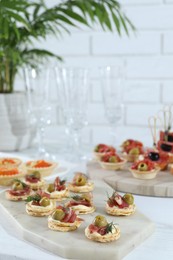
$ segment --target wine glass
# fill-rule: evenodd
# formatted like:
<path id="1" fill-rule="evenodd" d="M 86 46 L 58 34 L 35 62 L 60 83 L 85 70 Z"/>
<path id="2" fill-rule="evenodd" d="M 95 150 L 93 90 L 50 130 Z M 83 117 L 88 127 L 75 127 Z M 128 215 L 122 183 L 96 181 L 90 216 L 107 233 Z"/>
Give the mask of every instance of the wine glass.
<path id="1" fill-rule="evenodd" d="M 45 158 L 50 159 L 50 154 L 46 151 L 44 143 L 45 130 L 45 126 L 51 124 L 51 116 L 52 108 L 50 102 L 50 68 L 43 67 L 38 69 L 32 68 L 25 68 L 24 71 L 25 82 L 27 93 L 30 118 L 31 125 L 34 121 L 35 122 L 37 126 L 38 140 L 38 152 L 36 156 L 36 157 L 41 158 Z"/>
<path id="2" fill-rule="evenodd" d="M 60 68 L 56 67 L 56 79 L 60 95 L 60 103 L 64 118 L 65 122 L 66 129 L 65 131 L 68 137 L 67 144 L 67 151 L 70 155 L 70 160 L 77 160 L 82 157 L 81 144 L 81 132 L 83 127 L 87 125 L 87 117 L 88 95 L 88 69 L 84 68 Z"/>
<path id="3" fill-rule="evenodd" d="M 116 132 L 116 129 L 118 125 L 122 119 L 123 113 L 123 96 L 124 78 L 123 71 L 121 66 L 108 66 L 100 68 L 100 80 L 102 89 L 103 99 L 106 117 L 110 125 L 110 139 L 112 144 L 117 145 L 118 140 Z"/>

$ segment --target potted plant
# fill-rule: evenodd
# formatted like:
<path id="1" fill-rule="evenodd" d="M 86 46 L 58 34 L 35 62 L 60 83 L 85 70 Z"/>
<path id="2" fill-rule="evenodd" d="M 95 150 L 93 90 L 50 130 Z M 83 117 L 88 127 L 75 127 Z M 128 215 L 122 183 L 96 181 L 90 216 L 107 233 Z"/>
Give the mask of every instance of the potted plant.
<path id="1" fill-rule="evenodd" d="M 104 30 L 112 31 L 116 30 L 120 36 L 123 29 L 128 34 L 129 28 L 134 29 L 134 27 L 126 16 L 122 11 L 121 6 L 117 0 L 64 0 L 50 8 L 46 6 L 45 0 L 30 1 L 26 0 L 0 0 L 0 134 L 0 150 L 19 150 L 30 145 L 35 133 L 35 128 L 28 123 L 27 114 L 27 109 L 25 92 L 15 92 L 14 87 L 15 78 L 21 68 L 25 65 L 36 66 L 52 56 L 61 62 L 62 58 L 49 51 L 42 49 L 34 48 L 34 41 L 44 38 L 46 39 L 50 34 L 57 35 L 61 34 L 65 32 L 70 32 L 70 27 L 77 27 L 81 24 L 91 27 L 96 23 L 100 24 Z"/>

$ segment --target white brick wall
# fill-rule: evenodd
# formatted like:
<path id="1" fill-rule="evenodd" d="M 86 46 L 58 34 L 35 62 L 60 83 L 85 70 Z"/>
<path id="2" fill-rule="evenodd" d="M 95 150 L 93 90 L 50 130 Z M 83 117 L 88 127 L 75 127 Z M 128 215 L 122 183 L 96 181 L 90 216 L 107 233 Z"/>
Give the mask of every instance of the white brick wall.
<path id="1" fill-rule="evenodd" d="M 124 9 L 137 28 L 137 34 L 131 33 L 131 37 L 124 36 L 120 38 L 116 34 L 104 33 L 100 27 L 96 26 L 94 31 L 84 27 L 81 31 L 74 29 L 71 30 L 72 36 L 66 35 L 58 40 L 51 38 L 43 45 L 59 54 L 64 56 L 66 65 L 73 66 L 85 66 L 91 68 L 90 100 L 88 111 L 88 119 L 89 125 L 85 131 L 85 141 L 90 143 L 105 142 L 109 141 L 108 123 L 105 117 L 103 102 L 97 67 L 99 66 L 120 64 L 126 66 L 126 75 L 124 101 L 125 106 L 124 121 L 124 126 L 118 127 L 119 135 L 119 139 L 121 142 L 124 138 L 135 137 L 152 144 L 150 133 L 147 127 L 147 121 L 149 116 L 155 114 L 164 104 L 173 103 L 173 0 L 121 0 Z"/>

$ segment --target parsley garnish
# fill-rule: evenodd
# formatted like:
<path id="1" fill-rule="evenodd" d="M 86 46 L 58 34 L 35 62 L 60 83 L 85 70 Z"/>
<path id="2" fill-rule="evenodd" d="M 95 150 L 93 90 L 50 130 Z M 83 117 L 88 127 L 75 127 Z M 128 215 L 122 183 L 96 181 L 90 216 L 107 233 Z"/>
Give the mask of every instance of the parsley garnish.
<path id="1" fill-rule="evenodd" d="M 26 202 L 35 201 L 39 202 L 41 200 L 41 196 L 39 194 L 35 194 L 37 195 L 29 196 L 27 197 Z"/>
<path id="2" fill-rule="evenodd" d="M 117 229 L 116 228 L 116 225 L 118 225 L 113 223 L 113 222 L 111 222 L 107 224 L 106 229 L 106 235 L 108 233 L 112 233 L 113 228 Z"/>

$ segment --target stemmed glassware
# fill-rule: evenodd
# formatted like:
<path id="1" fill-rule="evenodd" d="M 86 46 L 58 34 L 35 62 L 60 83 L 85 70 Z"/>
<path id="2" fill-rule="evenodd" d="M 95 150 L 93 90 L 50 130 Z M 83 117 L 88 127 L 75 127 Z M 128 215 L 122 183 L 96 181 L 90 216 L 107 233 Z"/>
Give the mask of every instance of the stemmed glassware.
<path id="1" fill-rule="evenodd" d="M 110 140 L 113 145 L 117 145 L 118 141 L 117 135 L 116 133 L 116 129 L 118 125 L 122 119 L 123 115 L 123 97 L 124 77 L 123 70 L 121 66 L 107 66 L 99 69 L 100 73 L 100 80 L 102 88 L 103 99 L 104 103 L 105 113 L 108 121 L 110 125 Z"/>
<path id="2" fill-rule="evenodd" d="M 60 102 L 65 122 L 66 129 L 66 133 L 68 138 L 67 142 L 66 153 L 70 154 L 69 160 L 78 160 L 82 157 L 81 144 L 81 132 L 83 127 L 87 125 L 87 117 L 88 95 L 88 75 L 89 71 L 85 68 L 60 68 L 56 67 L 56 75 L 57 85 L 59 90 Z"/>
<path id="3" fill-rule="evenodd" d="M 30 118 L 30 123 L 36 123 L 38 135 L 38 152 L 36 156 L 39 158 L 45 158 L 49 159 L 50 155 L 46 150 L 44 144 L 45 126 L 50 124 L 51 122 L 51 111 L 52 109 L 50 103 L 50 70 L 51 69 L 43 67 L 45 68 L 36 69 L 32 68 L 25 68 L 24 71 L 25 82 L 27 93 L 29 110 Z"/>

